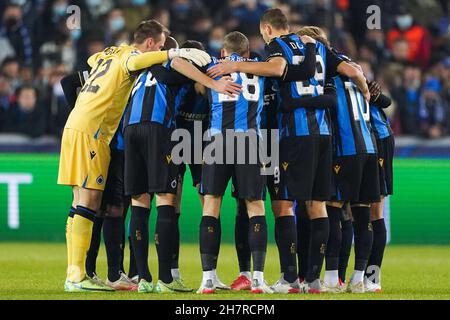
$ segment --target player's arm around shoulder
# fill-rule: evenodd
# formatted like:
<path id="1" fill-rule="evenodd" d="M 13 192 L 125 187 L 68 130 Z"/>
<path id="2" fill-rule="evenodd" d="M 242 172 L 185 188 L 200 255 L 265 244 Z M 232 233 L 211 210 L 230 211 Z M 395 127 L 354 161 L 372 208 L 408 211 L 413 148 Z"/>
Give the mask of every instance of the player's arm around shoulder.
<path id="1" fill-rule="evenodd" d="M 165 62 L 169 59 L 168 55 L 168 51 L 155 51 L 142 53 L 136 49 L 131 50 L 123 57 L 124 67 L 127 72 L 133 72 L 144 69 L 156 64 L 160 64 Z"/>
<path id="2" fill-rule="evenodd" d="M 231 81 L 229 77 L 223 77 L 219 80 L 215 80 L 209 77 L 199 70 L 186 60 L 182 58 L 174 58 L 172 61 L 171 66 L 173 69 L 194 81 L 220 93 L 226 94 L 231 96 L 235 94 L 239 94 L 241 91 L 241 86 L 238 84 Z"/>

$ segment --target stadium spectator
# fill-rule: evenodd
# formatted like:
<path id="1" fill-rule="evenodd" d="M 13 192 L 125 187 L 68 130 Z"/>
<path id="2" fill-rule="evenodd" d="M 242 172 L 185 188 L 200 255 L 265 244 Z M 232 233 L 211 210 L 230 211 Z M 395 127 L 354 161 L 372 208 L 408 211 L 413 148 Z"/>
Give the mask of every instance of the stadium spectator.
<path id="1" fill-rule="evenodd" d="M 33 60 L 33 48 L 31 36 L 30 31 L 24 24 L 22 18 L 22 10 L 19 5 L 9 4 L 5 9 L 2 17 L 2 21 L 0 27 L 0 36 L 8 39 L 10 44 L 13 48 L 16 54 L 16 57 L 21 61 L 27 64 L 31 64 Z"/>
<path id="2" fill-rule="evenodd" d="M 13 99 L 11 85 L 10 81 L 7 77 L 2 74 L 0 74 L 0 132 L 4 131 L 4 121 L 5 115 L 7 111 L 12 103 Z"/>
<path id="3" fill-rule="evenodd" d="M 446 112 L 445 104 L 441 96 L 442 86 L 439 79 L 433 77 L 428 79 L 425 84 L 421 93 L 419 107 L 419 120 L 421 133 L 427 137 L 435 139 L 443 136 L 445 128 L 445 116 Z"/>
<path id="4" fill-rule="evenodd" d="M 417 125 L 417 118 L 419 107 L 419 102 L 421 82 L 422 73 L 420 67 L 410 64 L 403 69 L 403 75 L 399 80 L 399 82 L 393 85 L 392 94 L 395 101 L 397 102 L 401 134 L 418 134 Z"/>
<path id="5" fill-rule="evenodd" d="M 395 20 L 396 26 L 387 33 L 387 44 L 390 49 L 393 49 L 395 43 L 400 39 L 404 39 L 408 45 L 407 58 L 409 62 L 417 64 L 423 67 L 426 67 L 429 61 L 431 54 L 431 44 L 428 32 L 426 29 L 414 21 L 412 14 L 405 8 L 401 7 L 398 14 L 396 15 Z"/>
<path id="6" fill-rule="evenodd" d="M 17 102 L 12 105 L 5 113 L 3 128 L 5 133 L 6 132 L 23 134 L 32 137 L 38 137 L 44 134 L 46 129 L 47 123 L 45 110 L 38 101 L 38 94 L 37 89 L 32 86 L 24 85 L 17 89 L 16 95 L 17 97 Z"/>
<path id="7" fill-rule="evenodd" d="M 11 84 L 13 90 L 17 89 L 20 85 L 21 82 L 20 77 L 20 66 L 19 62 L 16 58 L 12 57 L 7 57 L 9 58 L 4 59 L 3 63 L 0 66 L 0 72 L 4 75 L 10 80 Z"/>

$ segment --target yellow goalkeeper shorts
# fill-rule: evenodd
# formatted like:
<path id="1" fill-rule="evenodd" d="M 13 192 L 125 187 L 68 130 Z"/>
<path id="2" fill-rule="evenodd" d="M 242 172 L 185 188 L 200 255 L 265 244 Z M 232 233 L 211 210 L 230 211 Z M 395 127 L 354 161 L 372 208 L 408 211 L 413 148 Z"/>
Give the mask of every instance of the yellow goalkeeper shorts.
<path id="1" fill-rule="evenodd" d="M 107 177 L 110 160 L 110 147 L 105 141 L 99 140 L 88 134 L 73 129 L 65 128 L 62 137 L 59 169 L 58 180 L 58 184 L 76 186 L 88 189 L 104 190 Z"/>

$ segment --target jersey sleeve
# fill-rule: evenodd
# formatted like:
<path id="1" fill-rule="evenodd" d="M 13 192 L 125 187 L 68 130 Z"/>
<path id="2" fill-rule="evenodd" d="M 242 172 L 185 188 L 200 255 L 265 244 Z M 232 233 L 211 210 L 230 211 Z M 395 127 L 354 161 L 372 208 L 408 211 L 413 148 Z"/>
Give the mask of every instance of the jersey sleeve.
<path id="1" fill-rule="evenodd" d="M 266 61 L 268 61 L 276 57 L 280 57 L 286 59 L 283 49 L 277 41 L 273 40 L 267 46 L 266 44 L 266 48 L 265 48 L 267 56 Z"/>
<path id="2" fill-rule="evenodd" d="M 325 49 L 326 53 L 326 68 L 327 78 L 331 78 L 336 76 L 338 75 L 338 71 L 337 71 L 339 64 L 343 62 L 345 60 L 343 60 L 334 52 L 328 48 Z"/>
<path id="3" fill-rule="evenodd" d="M 168 60 L 168 55 L 167 51 L 160 51 L 140 53 L 133 50 L 126 58 L 125 62 L 125 66 L 126 70 L 130 73 L 136 71 L 147 68 L 153 65 L 163 63 Z"/>

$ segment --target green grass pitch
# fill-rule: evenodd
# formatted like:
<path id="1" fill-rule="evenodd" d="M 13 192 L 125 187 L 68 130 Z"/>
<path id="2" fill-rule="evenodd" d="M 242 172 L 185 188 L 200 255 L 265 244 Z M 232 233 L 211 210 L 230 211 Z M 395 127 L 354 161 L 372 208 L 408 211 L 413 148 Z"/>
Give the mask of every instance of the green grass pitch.
<path id="1" fill-rule="evenodd" d="M 129 292 L 99 293 L 84 293 L 70 294 L 62 292 L 65 275 L 66 252 L 64 244 L 44 243 L 0 243 L 0 299 L 137 299 L 298 299 L 302 300 L 311 299 L 450 299 L 450 275 L 449 271 L 450 261 L 450 246 L 391 246 L 387 248 L 382 272 L 383 294 L 365 294 L 361 295 L 347 294 L 334 295 L 330 294 L 312 295 L 252 295 L 247 292 L 242 293 L 228 292 L 207 296 L 201 296 L 194 293 L 188 294 L 161 295 L 155 294 L 140 294 Z M 197 244 L 182 245 L 180 266 L 182 274 L 187 284 L 196 289 L 201 281 L 201 271 L 199 254 Z M 236 255 L 233 244 L 226 244 L 221 247 L 218 270 L 220 278 L 228 284 L 236 277 L 238 270 Z M 275 245 L 270 245 L 268 251 L 265 274 L 269 283 L 276 281 L 279 274 L 278 257 Z M 103 246 L 100 252 L 97 269 L 100 276 L 104 277 L 106 273 L 106 260 Z M 150 263 L 153 276 L 157 275 L 156 256 L 154 246 L 150 246 Z"/>

